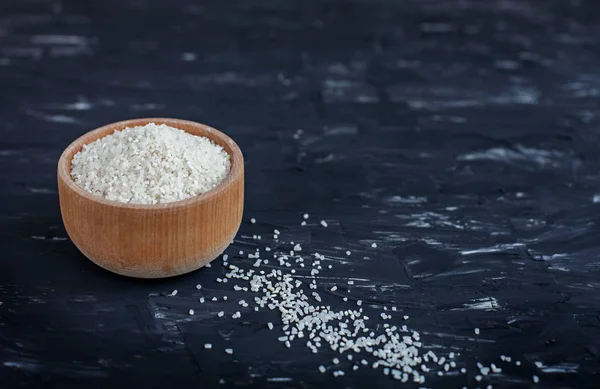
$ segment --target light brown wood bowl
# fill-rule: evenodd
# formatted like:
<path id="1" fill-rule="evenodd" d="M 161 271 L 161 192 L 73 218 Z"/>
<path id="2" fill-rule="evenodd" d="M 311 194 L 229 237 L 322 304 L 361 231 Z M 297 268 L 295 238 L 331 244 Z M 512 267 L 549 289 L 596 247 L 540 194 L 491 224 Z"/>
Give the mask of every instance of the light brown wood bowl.
<path id="1" fill-rule="evenodd" d="M 242 153 L 236 143 L 220 131 L 199 123 L 177 119 L 157 118 L 142 118 L 112 123 L 89 132 L 77 139 L 65 149 L 58 163 L 58 184 L 61 214 L 70 239 L 85 256 L 98 265 L 110 271 L 123 275 L 141 278 L 162 278 L 188 273 L 205 265 L 220 255 L 233 240 L 240 226 L 243 211 L 244 193 L 244 165 Z M 85 145 L 123 128 L 144 125 L 151 122 L 169 125 L 195 135 L 205 136 L 221 146 L 229 153 L 231 160 L 230 174 L 217 186 L 204 194 L 180 201 L 156 205 L 132 204 L 110 201 L 86 192 L 73 181 L 70 174 L 72 157 Z"/>

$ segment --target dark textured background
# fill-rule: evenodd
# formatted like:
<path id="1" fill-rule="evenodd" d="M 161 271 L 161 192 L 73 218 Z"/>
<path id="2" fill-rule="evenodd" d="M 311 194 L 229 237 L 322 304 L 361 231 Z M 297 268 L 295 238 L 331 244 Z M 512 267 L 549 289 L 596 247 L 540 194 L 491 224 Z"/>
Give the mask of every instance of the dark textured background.
<path id="1" fill-rule="evenodd" d="M 340 378 L 319 374 L 316 366 L 331 362 L 332 351 L 313 356 L 298 342 L 288 351 L 264 325 L 278 317 L 271 312 L 244 312 L 241 320 L 214 318 L 217 311 L 235 312 L 243 294 L 213 280 L 224 271 L 218 265 L 172 280 L 143 282 L 111 275 L 86 260 L 67 238 L 61 222 L 56 189 L 56 162 L 62 150 L 80 134 L 109 122 L 136 117 L 178 117 L 207 123 L 230 134 L 244 150 L 247 166 L 246 217 L 231 253 L 258 243 L 248 236 L 262 234 L 267 245 L 273 227 L 282 230 L 282 236 L 328 256 L 334 268 L 323 273 L 322 285 L 344 284 L 349 277 L 357 279 L 348 296 L 366 301 L 364 308 L 377 318 L 383 304 L 394 305 L 410 316 L 410 326 L 423 334 L 424 345 L 460 352 L 459 365 L 469 368 L 468 376 L 427 377 L 426 387 L 530 387 L 535 373 L 545 388 L 600 387 L 600 176 L 598 97 L 600 93 L 600 2 L 594 1 L 539 0 L 463 1 L 421 0 L 237 1 L 91 1 L 3 0 L 0 11 L 0 388 L 35 387 L 203 387 L 224 385 L 311 387 L 394 387 L 400 384 L 368 367 Z M 497 362 L 501 353 L 523 361 L 521 368 L 505 363 L 503 373 L 474 385 L 475 363 Z M 198 304 L 198 296 L 230 296 L 230 303 Z M 343 307 L 340 297 L 319 289 L 334 308 Z M 308 228 L 299 226 L 303 212 L 312 214 Z M 180 290 L 176 299 L 162 296 L 174 289 Z M 330 221 L 328 230 L 317 226 L 321 218 Z M 213 342 L 213 353 L 203 350 L 204 342 Z M 235 349 L 234 357 L 221 352 L 226 346 Z M 191 306 L 198 313 L 191 319 L 186 313 Z M 201 293 L 193 289 L 196 282 L 205 285 Z M 248 263 L 253 260 L 233 258 L 232 263 Z M 543 361 L 544 369 L 535 368 L 533 361 Z"/>

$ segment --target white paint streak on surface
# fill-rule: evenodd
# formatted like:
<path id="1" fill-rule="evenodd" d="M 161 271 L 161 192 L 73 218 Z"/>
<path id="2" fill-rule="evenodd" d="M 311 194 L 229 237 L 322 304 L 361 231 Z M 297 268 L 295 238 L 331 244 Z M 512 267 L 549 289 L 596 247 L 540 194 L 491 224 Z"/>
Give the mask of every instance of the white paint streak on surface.
<path id="1" fill-rule="evenodd" d="M 356 126 L 336 126 L 338 127 L 326 128 L 325 131 L 325 136 L 344 135 L 354 135 L 358 133 L 358 130 Z"/>
<path id="2" fill-rule="evenodd" d="M 57 192 L 56 190 L 48 188 L 29 188 L 29 191 L 33 193 L 42 194 L 56 194 Z"/>
<path id="3" fill-rule="evenodd" d="M 418 331 L 423 335 L 427 335 L 442 338 L 447 338 L 457 340 L 470 341 L 480 343 L 496 343 L 496 341 L 489 339 L 482 338 L 478 337 L 476 338 L 468 336 L 462 336 L 448 333 L 436 332 L 422 331 Z"/>
<path id="4" fill-rule="evenodd" d="M 579 365 L 574 363 L 561 363 L 554 365 L 550 366 L 546 366 L 541 369 L 542 372 L 551 374 L 554 373 L 562 374 L 575 373 L 579 370 Z"/>
<path id="5" fill-rule="evenodd" d="M 557 164 L 557 159 L 565 157 L 561 152 L 550 150 L 545 150 L 527 147 L 520 145 L 516 145 L 514 149 L 512 149 L 501 147 L 492 148 L 487 150 L 479 151 L 458 155 L 457 160 L 462 161 L 486 161 L 509 162 L 532 162 L 540 166 L 553 165 Z"/>
<path id="6" fill-rule="evenodd" d="M 135 104 L 131 106 L 132 111 L 133 110 L 152 110 L 164 108 L 164 105 L 160 104 L 152 103 L 141 103 L 139 104 Z"/>
<path id="7" fill-rule="evenodd" d="M 271 382 L 289 382 L 293 381 L 293 379 L 289 377 L 271 377 L 266 379 L 268 380 L 266 381 Z"/>
<path id="8" fill-rule="evenodd" d="M 492 311 L 500 309 L 500 306 L 497 301 L 494 297 L 487 297 L 483 298 L 472 300 L 472 302 L 463 304 L 464 309 L 481 310 L 488 311 Z M 457 309 L 460 310 L 462 309 Z"/>
<path id="9" fill-rule="evenodd" d="M 71 103 L 63 105 L 63 109 L 70 110 L 80 111 L 89 110 L 92 108 L 92 104 L 86 101 L 82 100 L 74 103 Z"/>
<path id="10" fill-rule="evenodd" d="M 516 243 L 512 244 L 500 244 L 495 246 L 484 248 L 469 250 L 462 251 L 459 253 L 466 256 L 487 253 L 493 253 L 500 252 L 504 251 L 508 249 L 521 248 L 525 246 L 524 244 L 520 243 Z"/>
<path id="11" fill-rule="evenodd" d="M 53 45 L 80 45 L 84 46 L 90 44 L 90 39 L 86 37 L 75 35 L 35 35 L 31 37 L 30 42 L 34 44 Z"/>
<path id="12" fill-rule="evenodd" d="M 66 123 L 76 123 L 79 121 L 75 118 L 70 116 L 58 114 L 59 115 L 53 115 L 40 112 L 32 110 L 26 110 L 27 114 L 34 117 L 41 119 L 48 122 L 68 124 Z"/>
<path id="13" fill-rule="evenodd" d="M 320 158 L 315 159 L 315 163 L 320 164 L 327 163 L 332 161 L 335 159 L 333 154 L 328 154 L 327 156 Z"/>
<path id="14" fill-rule="evenodd" d="M 569 272 L 570 270 L 564 267 L 560 266 L 551 266 L 547 268 L 550 270 L 556 270 L 565 272 Z"/>
<path id="15" fill-rule="evenodd" d="M 38 370 L 38 365 L 30 362 L 4 361 L 2 365 L 9 368 L 12 368 L 24 370 L 34 371 Z"/>
<path id="16" fill-rule="evenodd" d="M 427 198 L 419 196 L 408 196 L 404 197 L 396 195 L 395 195 L 388 197 L 386 201 L 389 203 L 395 203 L 412 204 L 416 204 L 423 203 L 427 202 Z"/>
<path id="17" fill-rule="evenodd" d="M 483 272 L 487 270 L 488 269 L 473 269 L 471 270 L 458 270 L 441 273 L 435 275 L 434 278 L 441 277 L 454 276 L 472 274 Z"/>

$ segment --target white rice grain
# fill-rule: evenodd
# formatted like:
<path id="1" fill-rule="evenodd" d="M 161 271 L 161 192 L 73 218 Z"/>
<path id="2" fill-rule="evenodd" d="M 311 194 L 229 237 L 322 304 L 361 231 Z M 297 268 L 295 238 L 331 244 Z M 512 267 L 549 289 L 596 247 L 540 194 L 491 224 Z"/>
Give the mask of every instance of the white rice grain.
<path id="1" fill-rule="evenodd" d="M 231 163 L 228 153 L 220 146 L 205 137 L 197 136 L 164 124 L 150 123 L 146 125 L 128 128 L 118 131 L 85 145 L 72 159 L 71 176 L 76 184 L 89 193 L 113 201 L 136 204 L 154 204 L 174 202 L 205 193 L 219 184 L 229 173 Z"/>

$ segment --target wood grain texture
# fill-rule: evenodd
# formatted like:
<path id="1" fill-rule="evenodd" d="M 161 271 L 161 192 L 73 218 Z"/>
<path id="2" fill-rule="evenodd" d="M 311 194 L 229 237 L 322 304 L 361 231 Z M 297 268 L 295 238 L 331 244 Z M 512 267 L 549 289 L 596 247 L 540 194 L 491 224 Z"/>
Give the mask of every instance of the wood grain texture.
<path id="1" fill-rule="evenodd" d="M 118 122 L 104 126 L 85 134 L 68 146 L 61 156 L 58 165 L 58 184 L 61 214 L 67 232 L 72 241 L 85 256 L 98 265 L 110 271 L 127 276 L 142 278 L 161 278 L 183 274 L 197 269 L 217 258 L 233 240 L 240 226 L 243 211 L 244 193 L 244 167 L 242 154 L 236 143 L 220 131 L 199 123 L 175 119 L 157 118 L 146 118 Z M 189 133 L 207 137 L 224 148 L 231 157 L 231 169 L 229 175 L 216 187 L 204 194 L 180 201 L 154 205 L 121 203 L 104 199 L 84 191 L 72 179 L 70 175 L 72 157 L 86 144 L 124 128 L 143 125 L 151 122 L 167 125 L 184 130 Z"/>

